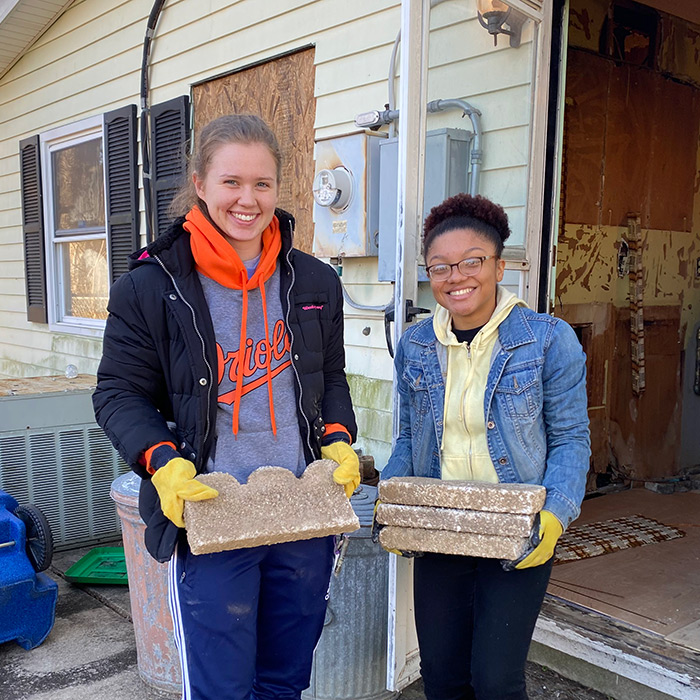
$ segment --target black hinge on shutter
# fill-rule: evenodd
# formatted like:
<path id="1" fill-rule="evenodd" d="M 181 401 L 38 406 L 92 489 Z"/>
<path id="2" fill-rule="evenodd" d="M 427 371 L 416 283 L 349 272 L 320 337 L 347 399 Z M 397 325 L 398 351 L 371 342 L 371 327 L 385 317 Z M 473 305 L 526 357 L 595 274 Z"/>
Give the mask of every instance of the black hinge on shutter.
<path id="1" fill-rule="evenodd" d="M 138 203 L 137 111 L 134 104 L 104 114 L 104 123 L 107 224 L 107 236 L 109 248 L 110 278 L 113 282 L 128 269 L 128 255 L 138 247 L 139 225 L 140 221 Z"/>
<path id="2" fill-rule="evenodd" d="M 45 259 L 42 191 L 39 135 L 20 140 L 20 159 L 21 193 L 27 304 L 27 317 L 30 322 L 47 323 Z"/>
<path id="3" fill-rule="evenodd" d="M 150 111 L 151 137 L 151 164 L 153 233 L 154 237 L 161 235 L 169 227 L 170 221 L 168 210 L 174 196 L 182 184 L 186 174 L 186 156 L 189 137 L 189 97 L 185 95 L 151 107 Z"/>

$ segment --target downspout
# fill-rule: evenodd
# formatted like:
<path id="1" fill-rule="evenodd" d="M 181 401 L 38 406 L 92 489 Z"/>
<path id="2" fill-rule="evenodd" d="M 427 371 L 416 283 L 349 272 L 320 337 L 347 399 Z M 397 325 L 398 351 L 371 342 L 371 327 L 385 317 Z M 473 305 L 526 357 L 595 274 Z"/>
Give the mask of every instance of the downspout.
<path id="1" fill-rule="evenodd" d="M 149 88 L 148 73 L 151 48 L 157 22 L 165 0 L 155 0 L 148 19 L 146 33 L 144 39 L 140 81 L 141 85 L 140 93 L 141 101 L 140 130 L 142 165 L 142 184 L 144 195 L 145 216 L 146 224 L 146 244 L 152 243 L 153 237 L 152 195 L 150 163 L 150 113 L 148 101 Z"/>
<path id="2" fill-rule="evenodd" d="M 401 52 L 401 96 L 400 109 L 402 120 L 401 134 L 398 140 L 397 195 L 397 233 L 394 294 L 394 348 L 412 318 L 407 318 L 407 308 L 417 297 L 417 271 L 418 243 L 421 230 L 425 156 L 427 86 L 430 0 L 401 0 L 401 31 L 405 50 Z M 402 648 L 401 644 L 396 644 L 398 618 L 397 613 L 397 582 L 396 557 L 389 557 L 388 621 L 387 688 L 395 691 L 397 682 L 396 655 L 397 647 Z M 394 368 L 392 386 L 393 417 L 392 446 L 399 435 L 399 408 L 396 372 Z"/>

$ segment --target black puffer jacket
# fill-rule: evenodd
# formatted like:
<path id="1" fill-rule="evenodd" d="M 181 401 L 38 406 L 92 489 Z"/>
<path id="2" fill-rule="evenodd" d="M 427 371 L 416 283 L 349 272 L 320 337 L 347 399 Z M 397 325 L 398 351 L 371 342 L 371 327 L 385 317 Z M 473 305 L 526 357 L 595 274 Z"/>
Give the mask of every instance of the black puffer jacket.
<path id="1" fill-rule="evenodd" d="M 178 528 L 163 516 L 156 493 L 142 460 L 143 452 L 156 443 L 175 442 L 182 456 L 194 462 L 198 472 L 203 471 L 215 442 L 217 400 L 215 336 L 211 320 L 190 249 L 189 238 L 180 221 L 145 249 L 131 255 L 129 272 L 120 277 L 111 289 L 103 348 L 93 400 L 96 419 L 127 464 L 142 478 L 139 508 L 146 525 L 146 547 L 159 562 L 168 560 L 178 535 Z M 345 425 L 354 440 L 356 436 L 355 420 L 344 370 L 343 321 L 343 298 L 339 279 L 331 267 L 292 247 L 294 220 L 287 212 L 276 210 L 282 235 L 280 296 L 291 343 L 290 355 L 296 378 L 297 414 L 307 462 L 318 458 L 326 422 Z"/>

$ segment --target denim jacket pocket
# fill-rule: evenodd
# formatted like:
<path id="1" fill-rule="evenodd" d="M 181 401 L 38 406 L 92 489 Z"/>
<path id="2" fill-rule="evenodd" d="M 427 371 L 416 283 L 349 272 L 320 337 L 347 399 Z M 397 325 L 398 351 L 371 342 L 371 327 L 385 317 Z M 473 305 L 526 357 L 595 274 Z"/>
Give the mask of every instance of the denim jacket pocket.
<path id="1" fill-rule="evenodd" d="M 412 418 L 412 425 L 417 428 L 416 423 L 422 424 L 425 417 L 429 412 L 430 408 L 428 386 L 422 365 L 408 362 L 404 365 L 403 374 L 403 379 L 408 389 Z"/>
<path id="2" fill-rule="evenodd" d="M 514 423 L 512 435 L 516 442 L 511 445 L 511 449 L 520 451 L 522 457 L 518 461 L 518 473 L 520 481 L 527 483 L 540 483 L 543 476 L 546 462 L 546 435 L 542 417 L 538 416 L 534 421 L 520 419 Z"/>
<path id="3" fill-rule="evenodd" d="M 495 389 L 495 398 L 504 409 L 506 414 L 513 418 L 526 418 L 534 419 L 542 410 L 542 387 L 538 370 L 533 367 L 519 369 L 503 374 Z"/>

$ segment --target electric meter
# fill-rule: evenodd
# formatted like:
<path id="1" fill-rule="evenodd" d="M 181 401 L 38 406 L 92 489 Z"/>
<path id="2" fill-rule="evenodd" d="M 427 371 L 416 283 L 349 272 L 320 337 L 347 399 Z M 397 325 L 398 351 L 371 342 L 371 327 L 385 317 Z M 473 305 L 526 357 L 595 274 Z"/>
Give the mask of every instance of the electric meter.
<path id="1" fill-rule="evenodd" d="M 320 170 L 316 175 L 313 184 L 313 196 L 315 201 L 319 206 L 331 208 L 332 210 L 341 211 L 347 207 L 350 202 L 352 195 L 352 177 L 349 171 L 342 167 L 337 167 L 331 170 L 327 169 Z"/>

